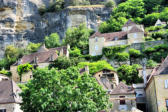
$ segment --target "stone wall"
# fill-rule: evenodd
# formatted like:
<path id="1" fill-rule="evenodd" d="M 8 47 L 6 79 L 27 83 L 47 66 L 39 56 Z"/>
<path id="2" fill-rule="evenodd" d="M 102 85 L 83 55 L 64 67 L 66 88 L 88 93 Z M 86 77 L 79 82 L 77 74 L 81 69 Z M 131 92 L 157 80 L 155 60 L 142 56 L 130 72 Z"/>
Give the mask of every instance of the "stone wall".
<path id="1" fill-rule="evenodd" d="M 85 7 L 75 7 L 67 8 L 59 12 L 49 13 L 44 14 L 43 16 L 39 15 L 38 9 L 42 6 L 44 5 L 44 6 L 48 7 L 49 5 L 53 0 L 0 0 L 0 57 L 1 59 L 4 55 L 4 50 L 7 45 L 25 46 L 28 44 L 23 44 L 22 45 L 23 41 L 27 43 L 32 42 L 41 42 L 43 41 L 45 36 L 50 34 L 54 32 L 56 32 L 59 34 L 61 38 L 64 38 L 66 30 L 70 27 L 77 26 L 81 23 L 85 23 L 88 27 L 94 29 L 96 32 L 98 26 L 97 22 L 99 18 L 103 21 L 107 20 L 110 16 L 112 9 L 109 9 L 102 6 L 97 6 L 91 7 L 93 6 Z"/>
<path id="2" fill-rule="evenodd" d="M 6 109 L 6 112 L 22 112 L 24 111 L 20 110 L 20 105 L 15 103 L 9 103 L 5 104 L 0 104 L 0 109 Z"/>
<path id="3" fill-rule="evenodd" d="M 132 108 L 132 107 L 136 107 L 136 99 L 135 94 L 131 94 L 127 95 L 129 94 L 125 95 L 124 94 L 122 95 L 110 95 L 110 101 L 113 103 L 113 107 L 111 112 L 120 112 L 119 107 L 120 109 L 120 102 L 119 98 L 120 100 L 119 96 L 125 96 L 125 100 L 126 98 L 125 103 L 126 103 L 125 106 L 127 107 L 127 111 L 123 111 L 126 112 L 130 112 Z"/>

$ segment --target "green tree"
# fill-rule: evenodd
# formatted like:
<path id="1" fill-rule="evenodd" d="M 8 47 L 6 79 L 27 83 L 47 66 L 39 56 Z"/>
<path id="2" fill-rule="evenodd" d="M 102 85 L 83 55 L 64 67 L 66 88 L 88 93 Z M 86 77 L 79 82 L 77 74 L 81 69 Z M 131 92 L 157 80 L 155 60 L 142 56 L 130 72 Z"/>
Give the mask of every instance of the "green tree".
<path id="1" fill-rule="evenodd" d="M 119 17 L 115 18 L 114 16 L 111 16 L 109 20 L 102 23 L 101 24 L 99 28 L 99 32 L 104 33 L 112 32 L 121 31 L 122 27 L 127 21 L 128 20 L 124 17 Z"/>
<path id="2" fill-rule="evenodd" d="M 143 20 L 143 24 L 146 26 L 153 26 L 159 18 L 160 17 L 160 13 L 153 13 L 145 15 L 145 16 Z"/>
<path id="3" fill-rule="evenodd" d="M 160 7 L 161 9 L 161 2 L 162 4 L 163 0 L 144 0 L 146 11 L 147 9 L 147 13 L 150 13 L 155 11 L 156 12 L 160 11 L 159 10 Z"/>
<path id="4" fill-rule="evenodd" d="M 115 14 L 121 12 L 125 12 L 126 13 L 128 17 L 127 18 L 143 17 L 144 17 L 145 11 L 144 7 L 144 3 L 143 0 L 127 0 L 127 1 L 120 4 L 119 4 L 117 8 L 115 8 L 113 14 Z"/>
<path id="5" fill-rule="evenodd" d="M 26 50 L 28 53 L 32 53 L 36 52 L 41 45 L 40 43 L 29 43 L 27 47 L 26 46 Z"/>
<path id="6" fill-rule="evenodd" d="M 129 49 L 130 61 L 131 66 L 132 64 L 135 60 L 135 59 L 140 58 L 141 54 L 142 53 L 138 50 L 131 48 L 133 49 Z"/>
<path id="7" fill-rule="evenodd" d="M 20 83 L 22 80 L 22 75 L 27 72 L 28 72 L 33 69 L 33 66 L 27 63 L 28 64 L 24 64 L 18 65 L 17 70 L 18 74 L 20 77 Z"/>
<path id="8" fill-rule="evenodd" d="M 113 0 L 110 0 L 106 2 L 105 5 L 105 6 L 109 8 L 113 8 L 114 6 L 115 5 Z"/>
<path id="9" fill-rule="evenodd" d="M 60 46 L 60 38 L 58 34 L 56 33 L 52 33 L 51 35 L 47 36 L 46 35 L 44 42 L 45 40 L 45 44 L 47 48 L 52 48 Z"/>
<path id="10" fill-rule="evenodd" d="M 58 68 L 59 70 L 64 69 L 66 69 L 70 67 L 71 66 L 75 66 L 80 62 L 86 61 L 84 59 L 76 57 L 72 58 L 68 58 L 64 56 L 60 57 L 58 57 L 55 61 L 50 64 L 49 66 L 50 70 L 52 68 Z"/>
<path id="11" fill-rule="evenodd" d="M 160 13 L 160 19 L 167 22 L 168 20 L 168 7 L 163 8 L 165 9 Z"/>
<path id="12" fill-rule="evenodd" d="M 86 25 L 82 24 L 81 25 L 77 26 L 79 27 L 69 28 L 66 33 L 65 44 L 69 44 L 71 47 L 72 48 L 76 47 L 80 49 L 82 50 L 80 51 L 87 50 L 88 50 L 89 44 L 88 46 L 89 41 L 89 37 L 92 32 L 92 30 L 87 28 Z"/>
<path id="13" fill-rule="evenodd" d="M 115 58 L 118 62 L 120 66 L 122 61 L 123 62 L 124 62 L 129 60 L 129 54 L 126 52 L 119 53 L 121 52 L 117 53 L 114 55 L 116 55 Z"/>
<path id="14" fill-rule="evenodd" d="M 77 57 L 81 56 L 81 52 L 80 49 L 79 49 L 75 47 L 75 48 L 72 49 L 74 50 L 70 50 L 70 57 Z"/>
<path id="15" fill-rule="evenodd" d="M 79 68 L 84 68 L 85 66 L 89 66 L 89 70 L 90 74 L 94 75 L 93 74 L 104 69 L 108 69 L 113 70 L 115 69 L 107 62 L 103 60 L 104 61 L 90 62 L 80 62 L 78 65 Z"/>
<path id="16" fill-rule="evenodd" d="M 152 60 L 148 60 L 147 63 L 147 65 L 145 66 L 150 67 L 156 67 L 157 65 L 157 63 L 156 62 Z"/>
<path id="17" fill-rule="evenodd" d="M 75 112 L 79 111 L 84 112 L 96 112 L 107 109 L 109 104 L 108 102 L 109 98 L 107 94 L 97 82 L 95 78 L 94 78 L 88 74 L 81 75 L 78 69 L 74 67 L 72 67 L 65 70 L 58 71 L 54 69 L 49 70 L 47 69 L 39 69 L 33 72 L 33 80 L 27 84 L 26 85 L 27 89 L 22 92 L 21 94 L 23 103 L 21 105 L 22 110 L 25 112 L 56 112 Z"/>
<path id="18" fill-rule="evenodd" d="M 128 84 L 137 83 L 141 83 L 143 81 L 142 78 L 139 78 L 138 73 L 137 67 L 138 69 L 140 66 L 136 64 L 134 65 L 130 66 L 132 65 L 123 65 L 117 69 L 117 72 L 119 76 L 120 81 L 124 81 Z"/>
<path id="19" fill-rule="evenodd" d="M 15 59 L 15 60 L 19 57 L 19 53 L 18 48 L 17 48 L 12 45 L 10 45 L 6 47 L 5 52 L 5 56 L 8 60 L 12 60 Z"/>

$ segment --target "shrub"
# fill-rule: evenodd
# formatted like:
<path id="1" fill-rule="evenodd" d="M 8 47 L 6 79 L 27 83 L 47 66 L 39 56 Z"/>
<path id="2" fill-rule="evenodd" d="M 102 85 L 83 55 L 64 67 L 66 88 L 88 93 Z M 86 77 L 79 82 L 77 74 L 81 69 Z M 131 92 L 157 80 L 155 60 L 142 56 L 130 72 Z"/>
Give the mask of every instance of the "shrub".
<path id="1" fill-rule="evenodd" d="M 120 66 L 117 70 L 117 72 L 119 76 L 120 81 L 124 81 L 128 84 L 137 83 L 142 83 L 143 82 L 142 78 L 139 78 L 138 73 L 137 67 L 138 68 L 141 66 L 136 64 L 134 65 L 130 66 L 132 65 L 124 65 Z"/>
<path id="2" fill-rule="evenodd" d="M 12 73 L 4 69 L 3 68 L 0 72 L 0 74 L 3 74 L 9 77 L 13 76 L 12 75 Z"/>
<path id="3" fill-rule="evenodd" d="M 46 36 L 44 42 L 45 40 L 45 44 L 47 48 L 52 48 L 60 46 L 60 38 L 58 34 L 57 33 L 53 33 L 48 36 Z"/>
<path id="4" fill-rule="evenodd" d="M 105 3 L 105 7 L 111 8 L 114 7 L 114 2 L 111 0 Z"/>
<path id="5" fill-rule="evenodd" d="M 123 52 L 121 53 L 116 53 L 115 59 L 119 62 L 122 62 L 130 60 L 129 59 L 129 54 L 127 52 Z"/>
<path id="6" fill-rule="evenodd" d="M 89 70 L 90 74 L 94 75 L 93 74 L 104 69 L 108 69 L 113 70 L 115 69 L 107 62 L 103 60 L 104 61 L 90 62 L 82 62 L 78 64 L 79 69 L 80 68 L 84 68 L 85 66 L 89 66 Z"/>
<path id="7" fill-rule="evenodd" d="M 26 46 L 26 51 L 29 53 L 33 53 L 37 51 L 41 45 L 40 43 L 29 43 L 27 47 Z"/>
<path id="8" fill-rule="evenodd" d="M 70 50 L 70 57 L 77 57 L 81 56 L 81 53 L 80 48 L 79 50 L 76 46 L 73 50 Z"/>
<path id="9" fill-rule="evenodd" d="M 33 66 L 27 63 L 28 64 L 24 64 L 18 65 L 17 70 L 18 73 L 20 77 L 20 81 L 22 81 L 22 76 L 23 74 L 28 72 L 33 69 Z"/>
<path id="10" fill-rule="evenodd" d="M 148 60 L 147 63 L 147 65 L 145 66 L 150 67 L 156 67 L 157 65 L 157 63 L 156 62 L 152 60 Z"/>

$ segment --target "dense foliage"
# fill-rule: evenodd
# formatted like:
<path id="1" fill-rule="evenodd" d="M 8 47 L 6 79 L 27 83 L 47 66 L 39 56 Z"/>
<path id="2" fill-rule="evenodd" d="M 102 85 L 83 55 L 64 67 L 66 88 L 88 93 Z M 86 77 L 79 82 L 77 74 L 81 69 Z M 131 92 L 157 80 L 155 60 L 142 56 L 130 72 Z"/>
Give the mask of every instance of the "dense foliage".
<path id="1" fill-rule="evenodd" d="M 103 48 L 103 54 L 107 57 L 111 59 L 114 59 L 117 53 L 122 52 L 129 46 L 127 45 L 123 45 L 119 46 L 115 46 L 107 47 Z"/>
<path id="2" fill-rule="evenodd" d="M 60 38 L 58 34 L 57 33 L 53 33 L 48 36 L 46 36 L 44 41 L 47 48 L 54 48 L 60 46 Z"/>
<path id="3" fill-rule="evenodd" d="M 17 70 L 18 73 L 20 77 L 20 81 L 22 81 L 22 75 L 27 72 L 28 72 L 33 69 L 33 66 L 27 63 L 28 64 L 24 64 L 18 65 Z"/>
<path id="4" fill-rule="evenodd" d="M 107 94 L 97 82 L 95 79 L 88 74 L 81 75 L 78 69 L 74 67 L 72 67 L 65 70 L 58 71 L 54 69 L 49 70 L 47 69 L 39 69 L 33 72 L 33 80 L 27 84 L 26 85 L 27 89 L 25 89 L 21 95 L 24 103 L 21 104 L 21 107 L 24 112 L 44 112 L 42 111 L 51 112 L 75 112 L 79 111 L 84 112 L 96 112 L 107 109 L 108 107 L 108 99 L 109 101 Z"/>
<path id="5" fill-rule="evenodd" d="M 59 11 L 63 9 L 64 9 L 64 0 L 53 0 L 55 1 L 51 3 L 49 7 L 46 8 L 45 6 L 41 6 L 39 9 L 39 13 L 42 15 L 47 12 L 54 12 Z"/>
<path id="6" fill-rule="evenodd" d="M 141 67 L 140 66 L 135 64 L 135 65 L 130 66 L 132 65 L 124 65 L 120 66 L 117 70 L 119 77 L 120 81 L 124 81 L 128 84 L 137 83 L 142 83 L 143 80 L 141 80 L 143 79 L 138 76 L 138 72 L 137 68 Z"/>
<path id="7" fill-rule="evenodd" d="M 53 62 L 49 65 L 49 68 L 58 68 L 59 70 L 62 69 L 66 69 L 72 66 L 75 66 L 80 62 L 86 61 L 84 59 L 77 57 L 68 58 L 64 56 L 60 57 L 59 57 Z"/>
<path id="8" fill-rule="evenodd" d="M 89 68 L 90 75 L 91 74 L 93 74 L 100 71 L 104 69 L 114 70 L 114 69 L 108 62 L 104 61 L 99 61 L 95 62 L 82 62 L 77 65 L 81 68 L 85 68 L 83 67 L 88 66 Z"/>
<path id="9" fill-rule="evenodd" d="M 26 48 L 27 52 L 29 53 L 33 53 L 37 51 L 41 45 L 40 43 L 29 43 L 27 47 Z"/>
<path id="10" fill-rule="evenodd" d="M 72 48 L 76 47 L 82 50 L 82 51 L 84 50 L 88 50 L 89 44 L 88 46 L 89 40 L 89 36 L 91 35 L 92 31 L 92 30 L 87 28 L 86 25 L 82 24 L 81 25 L 77 26 L 79 27 L 69 28 L 66 33 L 65 44 L 69 44 L 71 47 Z"/>

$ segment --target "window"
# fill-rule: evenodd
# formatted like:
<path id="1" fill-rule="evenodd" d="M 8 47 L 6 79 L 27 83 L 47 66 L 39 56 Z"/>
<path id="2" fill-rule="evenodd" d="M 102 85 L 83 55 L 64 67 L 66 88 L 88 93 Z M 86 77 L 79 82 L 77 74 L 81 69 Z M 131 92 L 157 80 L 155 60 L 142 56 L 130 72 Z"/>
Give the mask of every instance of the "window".
<path id="1" fill-rule="evenodd" d="M 118 39 L 118 37 L 117 37 L 114 38 L 116 42 Z"/>
<path id="2" fill-rule="evenodd" d="M 109 74 L 107 75 L 109 78 L 113 78 L 114 76 L 114 74 Z"/>
<path id="3" fill-rule="evenodd" d="M 168 86 L 168 80 L 165 80 L 165 87 L 167 90 Z"/>
<path id="4" fill-rule="evenodd" d="M 95 50 L 98 50 L 98 45 L 96 45 L 95 48 Z"/>
<path id="5" fill-rule="evenodd" d="M 120 98 L 120 105 L 125 105 L 126 104 L 124 98 L 126 97 L 124 96 L 120 96 L 121 100 Z"/>
<path id="6" fill-rule="evenodd" d="M 134 34 L 134 38 L 137 38 L 137 34 L 135 32 Z"/>
<path id="7" fill-rule="evenodd" d="M 34 76 L 30 75 L 30 79 L 34 78 L 32 77 Z"/>
<path id="8" fill-rule="evenodd" d="M 6 109 L 0 109 L 0 112 L 6 112 Z"/>
<path id="9" fill-rule="evenodd" d="M 168 111 L 168 99 L 166 99 L 166 105 Z"/>

